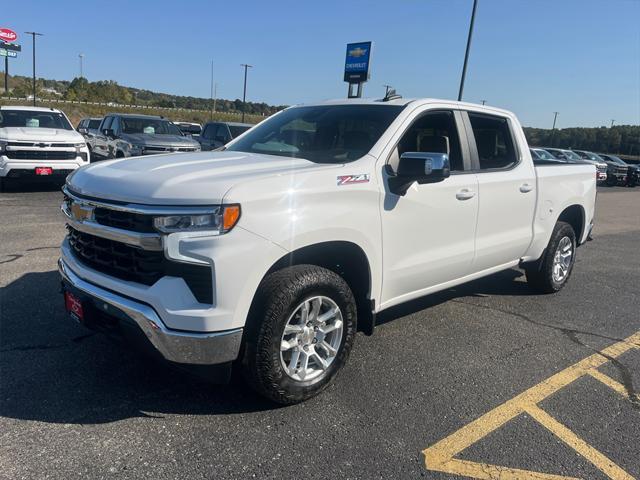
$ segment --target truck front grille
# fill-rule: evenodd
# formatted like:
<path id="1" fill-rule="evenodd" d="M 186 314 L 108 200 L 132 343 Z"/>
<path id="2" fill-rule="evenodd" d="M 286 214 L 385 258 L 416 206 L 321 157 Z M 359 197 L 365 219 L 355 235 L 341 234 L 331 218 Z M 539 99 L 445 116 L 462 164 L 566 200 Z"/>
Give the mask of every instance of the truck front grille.
<path id="1" fill-rule="evenodd" d="M 77 154 L 75 151 L 63 151 L 41 150 L 7 150 L 6 154 L 8 158 L 19 160 L 72 160 L 76 158 Z"/>
<path id="2" fill-rule="evenodd" d="M 191 290 L 198 302 L 211 304 L 213 300 L 212 273 L 209 266 L 189 264 L 167 260 L 162 251 L 149 251 L 79 231 L 67 225 L 69 243 L 76 258 L 88 267 L 103 273 L 126 281 L 130 281 L 147 285 L 152 285 L 162 277 L 167 276 L 182 278 Z"/>
<path id="3" fill-rule="evenodd" d="M 153 216 L 96 207 L 94 211 L 94 215 L 96 222 L 103 225 L 122 229 L 142 233 L 157 233 L 153 226 Z"/>

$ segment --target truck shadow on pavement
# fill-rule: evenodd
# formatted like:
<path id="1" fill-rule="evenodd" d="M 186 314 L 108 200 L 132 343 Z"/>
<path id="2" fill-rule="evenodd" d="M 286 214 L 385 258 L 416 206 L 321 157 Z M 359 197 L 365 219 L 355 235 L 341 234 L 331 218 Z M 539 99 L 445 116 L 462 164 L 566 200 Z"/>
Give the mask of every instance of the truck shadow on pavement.
<path id="1" fill-rule="evenodd" d="M 138 417 L 161 417 L 165 414 L 218 415 L 268 410 L 278 407 L 256 395 L 235 378 L 230 385 L 209 385 L 129 350 L 124 346 L 71 321 L 64 310 L 57 271 L 27 273 L 0 290 L 0 416 L 53 423 L 98 424 Z M 525 283 L 513 281 L 521 272 L 511 270 L 391 309 L 379 317 L 380 324 L 461 296 L 493 294 L 510 295 L 532 295 Z"/>

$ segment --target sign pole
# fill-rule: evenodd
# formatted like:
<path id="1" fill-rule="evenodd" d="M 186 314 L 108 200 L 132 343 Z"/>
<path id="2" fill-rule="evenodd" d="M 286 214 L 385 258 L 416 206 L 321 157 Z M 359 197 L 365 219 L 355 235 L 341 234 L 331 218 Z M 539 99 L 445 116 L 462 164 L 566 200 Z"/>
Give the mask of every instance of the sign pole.
<path id="1" fill-rule="evenodd" d="M 4 73 L 5 89 L 5 94 L 7 94 L 7 96 L 9 91 L 8 86 L 8 56 L 5 56 L 5 69 Z"/>

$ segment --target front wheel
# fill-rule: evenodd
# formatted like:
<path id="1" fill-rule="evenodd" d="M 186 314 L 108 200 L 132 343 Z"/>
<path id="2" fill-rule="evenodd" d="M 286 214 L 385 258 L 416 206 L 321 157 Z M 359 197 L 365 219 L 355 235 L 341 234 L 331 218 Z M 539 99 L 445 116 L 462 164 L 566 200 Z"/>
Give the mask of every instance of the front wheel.
<path id="1" fill-rule="evenodd" d="M 559 221 L 555 227 L 548 245 L 542 257 L 537 261 L 525 267 L 526 277 L 530 286 L 541 293 L 554 293 L 562 289 L 567 282 L 571 274 L 575 262 L 576 244 L 576 235 L 571 225 L 565 222 Z"/>
<path id="2" fill-rule="evenodd" d="M 316 395 L 328 386 L 347 359 L 354 342 L 357 322 L 355 300 L 349 287 L 342 277 L 327 269 L 310 265 L 299 265 L 283 269 L 267 276 L 260 285 L 249 319 L 243 362 L 244 375 L 250 385 L 261 394 L 280 404 L 291 404 L 303 401 Z"/>

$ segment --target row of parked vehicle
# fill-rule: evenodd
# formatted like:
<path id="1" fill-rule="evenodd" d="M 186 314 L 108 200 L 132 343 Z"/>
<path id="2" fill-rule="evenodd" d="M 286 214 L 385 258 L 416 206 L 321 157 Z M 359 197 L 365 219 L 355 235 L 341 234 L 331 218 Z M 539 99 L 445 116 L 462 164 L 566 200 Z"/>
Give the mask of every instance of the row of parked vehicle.
<path id="1" fill-rule="evenodd" d="M 598 182 L 612 186 L 616 185 L 634 187 L 640 183 L 640 165 L 628 164 L 615 155 L 590 152 L 591 151 L 562 149 L 546 147 L 531 147 L 530 150 L 534 162 L 540 164 L 557 162 L 570 163 L 590 163 L 596 165 L 596 177 Z"/>
<path id="2" fill-rule="evenodd" d="M 199 123 L 183 122 L 172 122 L 161 116 L 113 113 L 101 118 L 83 118 L 76 128 L 84 137 L 90 150 L 92 161 L 163 153 L 205 151 L 216 149 L 221 147 L 250 128 L 253 125 L 231 122 L 209 122 L 202 127 Z"/>

